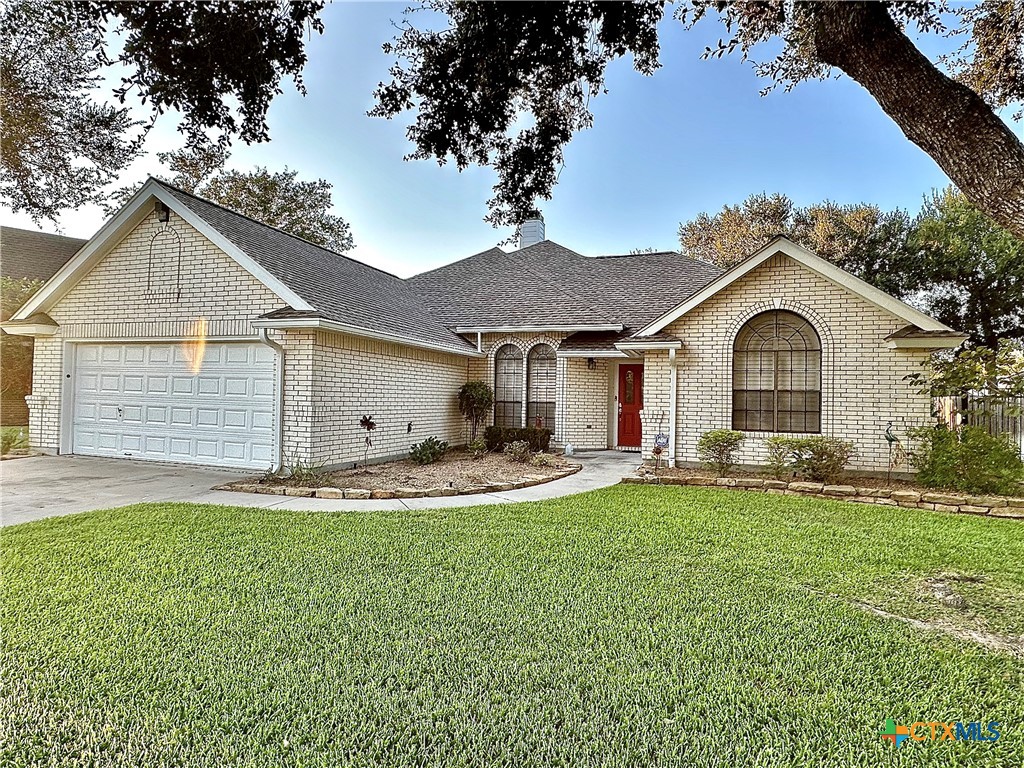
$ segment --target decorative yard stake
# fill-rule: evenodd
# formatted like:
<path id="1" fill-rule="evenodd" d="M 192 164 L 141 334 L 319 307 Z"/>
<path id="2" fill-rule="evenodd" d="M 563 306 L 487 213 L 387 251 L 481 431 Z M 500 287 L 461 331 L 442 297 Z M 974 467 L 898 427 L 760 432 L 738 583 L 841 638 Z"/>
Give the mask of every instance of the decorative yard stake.
<path id="1" fill-rule="evenodd" d="M 887 473 L 887 486 L 891 480 L 891 474 L 894 469 L 902 466 L 906 458 L 906 454 L 901 442 L 897 436 L 893 433 L 893 422 L 889 421 L 885 431 L 884 436 L 888 444 L 889 454 L 889 459 Z"/>
<path id="2" fill-rule="evenodd" d="M 364 415 L 360 421 L 360 425 L 366 432 L 364 454 L 364 465 L 368 460 L 368 452 L 372 444 L 372 431 L 376 428 L 376 424 L 372 416 Z"/>

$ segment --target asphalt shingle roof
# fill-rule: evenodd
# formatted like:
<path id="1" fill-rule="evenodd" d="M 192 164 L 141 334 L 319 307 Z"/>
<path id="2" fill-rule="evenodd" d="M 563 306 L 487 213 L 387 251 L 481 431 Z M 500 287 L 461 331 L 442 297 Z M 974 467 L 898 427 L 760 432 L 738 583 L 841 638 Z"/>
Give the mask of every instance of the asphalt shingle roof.
<path id="1" fill-rule="evenodd" d="M 3 226 L 0 230 L 0 272 L 3 276 L 18 279 L 26 278 L 48 280 L 88 241 L 81 239 Z"/>
<path id="2" fill-rule="evenodd" d="M 315 311 L 281 307 L 268 315 L 275 318 L 317 317 L 463 352 L 475 350 L 473 343 L 455 333 L 455 328 L 543 326 L 569 327 L 620 326 L 624 329 L 600 338 L 608 346 L 652 322 L 721 274 L 720 268 L 671 252 L 589 258 L 548 240 L 508 254 L 496 247 L 406 280 L 266 225 L 159 181 L 175 198 L 306 301 Z"/>
<path id="3" fill-rule="evenodd" d="M 408 279 L 427 304 L 448 323 L 464 327 L 550 324 L 568 326 L 620 324 L 630 331 L 638 330 L 664 314 L 721 274 L 721 268 L 671 252 L 589 258 L 548 240 L 509 254 L 496 248 Z"/>
<path id="4" fill-rule="evenodd" d="M 322 318 L 362 328 L 372 332 L 385 333 L 465 352 L 475 350 L 474 346 L 451 330 L 423 304 L 410 285 L 398 277 L 251 219 L 169 185 L 160 183 L 173 196 L 316 309 Z"/>

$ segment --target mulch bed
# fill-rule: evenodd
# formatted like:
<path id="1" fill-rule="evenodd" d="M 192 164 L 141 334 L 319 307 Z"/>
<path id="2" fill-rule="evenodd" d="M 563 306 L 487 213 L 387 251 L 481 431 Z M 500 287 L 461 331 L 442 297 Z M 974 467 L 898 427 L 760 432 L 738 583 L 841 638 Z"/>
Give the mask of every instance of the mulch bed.
<path id="1" fill-rule="evenodd" d="M 450 452 L 437 463 L 421 466 L 410 460 L 404 460 L 333 472 L 326 484 L 341 488 L 384 489 L 445 487 L 459 489 L 497 483 L 516 483 L 529 478 L 557 476 L 561 470 L 576 465 L 559 456 L 549 455 L 550 466 L 541 466 L 511 461 L 502 454 L 490 453 L 476 459 L 466 452 Z"/>

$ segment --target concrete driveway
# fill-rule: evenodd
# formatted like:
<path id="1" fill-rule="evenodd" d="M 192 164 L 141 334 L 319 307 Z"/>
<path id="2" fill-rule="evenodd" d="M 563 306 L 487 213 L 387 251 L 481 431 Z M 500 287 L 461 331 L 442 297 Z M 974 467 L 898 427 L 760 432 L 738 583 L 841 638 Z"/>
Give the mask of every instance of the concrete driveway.
<path id="1" fill-rule="evenodd" d="M 0 461 L 0 524 L 7 526 L 44 518 L 146 502 L 192 502 L 293 510 L 326 511 L 365 511 L 439 508 L 538 500 L 587 491 L 616 484 L 639 464 L 639 454 L 610 451 L 580 453 L 576 458 L 584 465 L 580 472 L 565 478 L 540 485 L 507 492 L 452 497 L 382 500 L 333 500 L 215 491 L 211 487 L 252 475 L 248 472 L 211 469 L 144 461 L 71 456 L 44 456 Z"/>

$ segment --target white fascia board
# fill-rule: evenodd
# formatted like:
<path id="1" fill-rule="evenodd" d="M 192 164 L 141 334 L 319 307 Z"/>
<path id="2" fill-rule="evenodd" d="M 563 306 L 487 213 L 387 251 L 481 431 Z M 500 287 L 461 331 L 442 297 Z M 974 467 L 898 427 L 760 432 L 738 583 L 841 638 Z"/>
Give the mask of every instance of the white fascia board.
<path id="1" fill-rule="evenodd" d="M 207 238 L 294 309 L 311 310 L 315 309 L 165 190 L 154 180 L 150 179 L 134 194 L 118 213 L 108 220 L 94 236 L 22 307 L 12 316 L 11 320 L 23 320 L 38 312 L 47 310 L 69 291 L 104 257 L 152 211 L 148 207 L 149 201 L 154 198 L 161 201 Z"/>
<path id="2" fill-rule="evenodd" d="M 280 319 L 264 318 L 251 321 L 252 327 L 279 330 L 324 330 L 392 342 L 398 344 L 469 357 L 485 357 L 485 353 L 470 349 L 464 350 L 409 338 L 395 334 L 391 334 L 320 318 L 284 318 Z"/>
<path id="3" fill-rule="evenodd" d="M 0 328 L 6 333 L 12 335 L 39 337 L 54 336 L 59 326 L 42 323 L 10 322 L 0 323 Z"/>
<path id="4" fill-rule="evenodd" d="M 505 333 L 528 332 L 570 332 L 599 331 L 622 331 L 624 327 L 622 324 L 597 324 L 593 325 L 579 325 L 575 326 L 553 325 L 503 326 L 457 326 L 454 331 L 459 334 L 470 333 Z"/>
<path id="5" fill-rule="evenodd" d="M 668 350 L 672 349 L 677 350 L 684 348 L 682 341 L 667 341 L 645 342 L 641 340 L 635 341 L 626 341 L 615 344 L 617 349 L 626 350 L 635 350 L 639 351 L 648 350 Z"/>
<path id="6" fill-rule="evenodd" d="M 952 329 L 924 313 L 880 290 L 786 238 L 778 237 L 743 261 L 724 273 L 676 307 L 638 332 L 637 337 L 649 336 L 659 332 L 676 320 L 780 252 L 843 289 L 896 316 L 924 330 L 942 330 L 956 333 Z"/>
<path id="7" fill-rule="evenodd" d="M 556 351 L 556 357 L 563 358 L 622 358 L 629 357 L 624 352 L 613 350 L 589 351 L 567 350 L 565 351 Z"/>
<path id="8" fill-rule="evenodd" d="M 960 345 L 969 336 L 960 334 L 937 337 L 901 338 L 891 339 L 887 341 L 888 348 L 896 349 L 906 348 L 921 349 L 951 349 Z"/>

